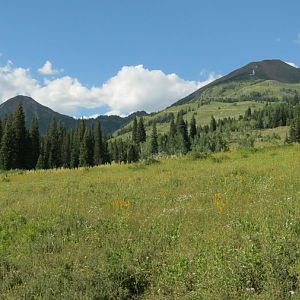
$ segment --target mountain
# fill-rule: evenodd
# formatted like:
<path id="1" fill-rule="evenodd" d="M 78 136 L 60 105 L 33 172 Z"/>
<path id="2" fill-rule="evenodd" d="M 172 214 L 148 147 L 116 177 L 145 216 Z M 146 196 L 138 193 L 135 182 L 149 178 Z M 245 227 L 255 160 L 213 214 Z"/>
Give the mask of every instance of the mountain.
<path id="1" fill-rule="evenodd" d="M 39 123 L 39 128 L 42 133 L 46 132 L 53 117 L 58 121 L 64 123 L 67 128 L 74 127 L 77 122 L 74 118 L 56 112 L 47 107 L 40 104 L 30 97 L 19 95 L 6 101 L 0 105 L 0 118 L 3 118 L 5 115 L 13 113 L 17 105 L 20 104 L 22 105 L 25 115 L 25 122 L 27 127 L 30 127 L 33 118 L 36 117 Z"/>
<path id="2" fill-rule="evenodd" d="M 240 115 L 244 115 L 246 109 L 250 107 L 253 109 L 261 109 L 266 101 L 271 102 L 291 100 L 300 95 L 300 69 L 295 68 L 280 60 L 263 60 L 265 61 L 253 62 L 230 73 L 201 88 L 158 113 L 147 116 L 143 119 L 148 136 L 151 133 L 153 121 L 157 124 L 157 131 L 160 133 L 166 133 L 169 129 L 170 114 L 172 113 L 176 115 L 179 111 L 184 112 L 184 119 L 189 122 L 194 114 L 197 124 L 205 125 L 209 123 L 212 115 L 217 119 L 228 117 L 238 118 Z M 130 137 L 132 125 L 130 122 L 115 132 L 114 136 L 120 138 L 125 138 Z"/>
<path id="3" fill-rule="evenodd" d="M 174 106 L 200 100 L 206 97 L 217 98 L 229 96 L 242 96 L 242 93 L 237 93 L 239 89 L 242 89 L 246 86 L 252 86 L 252 92 L 255 91 L 255 85 L 267 81 L 273 81 L 278 83 L 291 84 L 300 83 L 300 69 L 292 66 L 280 60 L 262 60 L 264 61 L 252 62 L 224 76 L 201 88 L 184 98 L 174 103 L 172 106 Z M 258 85 L 259 90 L 262 90 L 262 85 Z M 229 92 L 225 93 L 227 89 Z"/>
<path id="4" fill-rule="evenodd" d="M 25 119 L 26 125 L 29 128 L 34 117 L 38 119 L 40 131 L 41 133 L 45 133 L 49 126 L 52 119 L 54 118 L 58 121 L 62 122 L 68 128 L 73 128 L 77 126 L 78 120 L 66 115 L 61 114 L 54 111 L 47 107 L 42 105 L 30 97 L 19 95 L 6 101 L 0 105 L 0 118 L 2 118 L 6 115 L 14 112 L 17 105 L 20 104 L 22 105 L 25 115 Z M 89 126 L 93 125 L 100 120 L 100 121 L 104 135 L 109 135 L 118 129 L 132 120 L 136 116 L 146 116 L 147 112 L 141 111 L 132 114 L 126 117 L 114 116 L 100 116 L 94 119 L 87 119 L 86 121 Z"/>

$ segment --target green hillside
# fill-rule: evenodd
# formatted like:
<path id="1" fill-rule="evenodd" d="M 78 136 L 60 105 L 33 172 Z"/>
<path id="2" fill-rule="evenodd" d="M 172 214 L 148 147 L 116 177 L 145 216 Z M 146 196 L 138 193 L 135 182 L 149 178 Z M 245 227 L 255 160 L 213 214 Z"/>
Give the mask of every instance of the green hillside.
<path id="1" fill-rule="evenodd" d="M 291 66 L 279 60 L 264 60 L 266 61 L 254 62 L 249 64 L 228 74 L 201 88 L 190 95 L 176 102 L 168 108 L 160 112 L 145 117 L 146 132 L 150 132 L 153 121 L 157 122 L 157 128 L 159 133 L 163 133 L 167 131 L 168 127 L 168 114 L 172 112 L 176 115 L 180 111 L 185 111 L 184 119 L 190 121 L 193 114 L 195 114 L 197 124 L 203 125 L 208 124 L 212 115 L 217 119 L 228 117 L 232 117 L 236 118 L 244 114 L 245 110 L 249 107 L 253 109 L 260 109 L 267 102 L 287 102 L 299 97 L 300 93 L 300 69 Z M 114 136 L 128 138 L 132 122 L 115 132 Z"/>
<path id="2" fill-rule="evenodd" d="M 299 297 L 300 250 L 300 169 L 300 145 L 295 145 L 216 154 L 204 160 L 195 160 L 190 157 L 172 158 L 153 164 L 140 163 L 129 165 L 117 165 L 69 170 L 31 171 L 0 173 L 0 294 L 3 299 L 288 299 Z"/>
<path id="3" fill-rule="evenodd" d="M 175 106 L 170 107 L 156 114 L 148 116 L 143 117 L 147 134 L 149 135 L 151 131 L 152 127 L 151 125 L 154 120 L 156 121 L 157 127 L 159 133 L 166 133 L 169 129 L 169 122 L 161 122 L 160 120 L 172 113 L 176 116 L 179 111 L 185 111 L 184 119 L 189 122 L 194 114 L 197 124 L 202 125 L 209 124 L 212 114 L 216 119 L 221 119 L 227 117 L 232 117 L 237 118 L 241 115 L 243 115 L 247 108 L 258 109 L 264 106 L 262 103 L 251 101 L 244 101 L 231 103 L 215 102 L 210 102 L 212 103 L 200 105 L 199 103 L 192 103 Z M 125 126 L 115 132 L 114 136 L 121 138 L 126 138 L 131 136 L 132 121 Z"/>

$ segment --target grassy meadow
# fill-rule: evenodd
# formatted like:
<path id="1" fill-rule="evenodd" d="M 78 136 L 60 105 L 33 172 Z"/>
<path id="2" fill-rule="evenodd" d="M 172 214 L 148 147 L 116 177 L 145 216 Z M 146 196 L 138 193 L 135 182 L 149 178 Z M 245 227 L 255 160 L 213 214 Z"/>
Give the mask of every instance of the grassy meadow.
<path id="1" fill-rule="evenodd" d="M 213 299 L 300 299 L 300 144 L 220 153 L 201 159 L 191 156 L 163 159 L 158 162 L 152 160 L 129 165 L 116 165 L 74 170 L 55 170 L 0 173 L 0 298 L 7 299 Z"/>

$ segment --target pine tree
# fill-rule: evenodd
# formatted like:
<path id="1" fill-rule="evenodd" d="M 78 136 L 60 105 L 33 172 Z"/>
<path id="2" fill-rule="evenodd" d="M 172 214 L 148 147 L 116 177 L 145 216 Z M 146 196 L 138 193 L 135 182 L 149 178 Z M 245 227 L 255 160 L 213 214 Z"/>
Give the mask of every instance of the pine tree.
<path id="1" fill-rule="evenodd" d="M 172 112 L 170 124 L 169 135 L 170 137 L 174 137 L 176 134 L 176 128 L 174 120 L 174 115 Z"/>
<path id="2" fill-rule="evenodd" d="M 104 163 L 104 148 L 102 136 L 101 127 L 100 122 L 97 122 L 94 135 L 95 137 L 94 156 L 94 163 L 95 165 L 99 165 Z"/>
<path id="3" fill-rule="evenodd" d="M 217 127 L 217 124 L 215 119 L 212 115 L 211 117 L 210 126 L 210 131 L 215 131 Z"/>
<path id="4" fill-rule="evenodd" d="M 49 159 L 48 164 L 50 168 L 57 168 L 61 166 L 61 145 L 59 142 L 60 136 L 59 138 L 58 126 L 57 122 L 55 118 L 53 118 L 51 122 L 50 128 L 48 134 L 47 133 L 47 138 L 49 142 Z"/>
<path id="5" fill-rule="evenodd" d="M 251 113 L 251 108 L 249 107 L 245 112 L 244 116 L 244 120 L 249 121 L 251 119 L 252 111 Z"/>
<path id="6" fill-rule="evenodd" d="M 30 166 L 30 168 L 34 168 L 36 166 L 40 153 L 40 136 L 39 131 L 38 122 L 36 118 L 33 118 L 30 130 L 30 135 L 29 133 L 31 145 Z"/>
<path id="7" fill-rule="evenodd" d="M 94 155 L 93 151 L 94 147 L 94 142 L 93 137 L 91 133 L 90 129 L 86 128 L 80 148 L 79 161 L 79 165 L 82 167 L 89 166 L 93 166 L 94 159 Z"/>
<path id="8" fill-rule="evenodd" d="M 135 160 L 135 152 L 134 145 L 132 144 L 130 144 L 127 151 L 127 162 L 130 163 L 134 162 Z"/>
<path id="9" fill-rule="evenodd" d="M 139 120 L 137 128 L 137 141 L 138 143 L 142 143 L 146 141 L 146 133 L 143 120 L 142 116 Z"/>
<path id="10" fill-rule="evenodd" d="M 70 142 L 71 137 L 71 133 L 65 130 L 64 129 L 62 138 L 61 155 L 61 162 L 63 167 L 66 168 L 70 168 L 71 154 L 71 140 Z"/>
<path id="11" fill-rule="evenodd" d="M 133 121 L 132 134 L 132 141 L 133 143 L 137 143 L 138 142 L 137 137 L 137 118 L 135 117 Z"/>
<path id="12" fill-rule="evenodd" d="M 183 153 L 187 153 L 190 149 L 190 141 L 189 141 L 187 125 L 184 120 L 182 114 L 179 114 L 176 122 L 177 124 L 177 135 L 176 140 L 179 147 L 179 152 Z"/>
<path id="13" fill-rule="evenodd" d="M 153 126 L 152 131 L 150 143 L 150 150 L 151 154 L 156 155 L 154 154 L 158 154 L 158 138 L 156 124 L 157 123 L 153 122 Z"/>
<path id="14" fill-rule="evenodd" d="M 291 142 L 295 142 L 300 143 L 300 113 L 292 122 L 290 126 L 289 139 Z"/>
<path id="15" fill-rule="evenodd" d="M 14 155 L 15 156 L 14 163 L 14 168 L 22 169 L 25 168 L 26 160 L 26 151 L 25 153 L 26 147 L 26 134 L 25 121 L 25 117 L 22 105 L 18 104 L 15 110 L 14 116 L 13 119 L 13 126 L 15 142 L 14 141 L 15 146 Z"/>
<path id="16" fill-rule="evenodd" d="M 193 140 L 197 133 L 196 121 L 194 115 L 193 115 L 191 120 L 190 127 L 190 138 Z"/>
<path id="17" fill-rule="evenodd" d="M 15 147 L 14 140 L 15 142 L 14 136 L 14 132 L 11 118 L 9 118 L 6 122 L 6 123 L 2 138 L 0 150 L 0 168 L 5 170 L 9 170 L 13 168 L 14 167 L 14 163 Z"/>

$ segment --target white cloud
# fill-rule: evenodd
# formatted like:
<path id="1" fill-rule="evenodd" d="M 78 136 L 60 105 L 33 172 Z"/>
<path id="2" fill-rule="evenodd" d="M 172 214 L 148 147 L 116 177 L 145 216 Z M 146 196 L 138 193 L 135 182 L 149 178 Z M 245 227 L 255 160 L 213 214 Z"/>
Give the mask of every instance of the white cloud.
<path id="1" fill-rule="evenodd" d="M 39 73 L 43 75 L 51 75 L 60 74 L 58 73 L 63 72 L 63 69 L 59 70 L 53 69 L 52 63 L 51 62 L 47 60 L 44 65 L 40 68 L 38 70 Z"/>
<path id="2" fill-rule="evenodd" d="M 54 79 L 47 79 L 42 83 L 31 76 L 29 69 L 19 68 L 13 67 L 12 63 L 7 63 L 7 65 L 0 68 L 0 102 L 5 100 L 18 94 L 23 94 L 32 97 L 39 102 L 59 112 L 71 115 L 80 115 L 80 108 L 90 109 L 94 109 L 102 107 L 108 107 L 108 114 L 112 114 L 125 115 L 138 110 L 145 110 L 149 112 L 160 110 L 189 94 L 219 77 L 211 72 L 207 80 L 201 82 L 195 81 L 187 81 L 174 74 L 166 74 L 160 70 L 151 70 L 147 69 L 142 65 L 122 67 L 117 74 L 102 85 L 89 88 L 83 85 L 78 79 L 67 76 Z"/>
<path id="3" fill-rule="evenodd" d="M 300 33 L 298 33 L 296 38 L 295 41 L 294 39 L 295 43 L 300 44 Z"/>
<path id="4" fill-rule="evenodd" d="M 286 62 L 286 63 L 295 68 L 299 68 L 298 65 L 294 64 L 296 63 L 290 62 Z"/>

